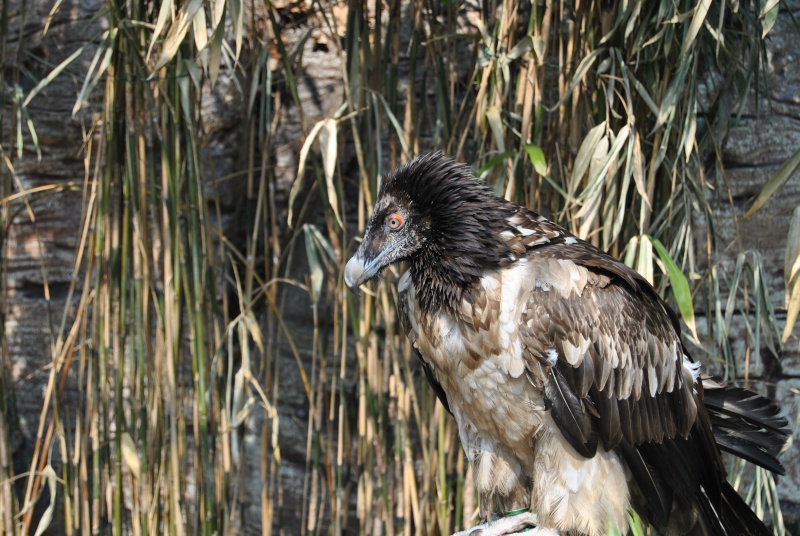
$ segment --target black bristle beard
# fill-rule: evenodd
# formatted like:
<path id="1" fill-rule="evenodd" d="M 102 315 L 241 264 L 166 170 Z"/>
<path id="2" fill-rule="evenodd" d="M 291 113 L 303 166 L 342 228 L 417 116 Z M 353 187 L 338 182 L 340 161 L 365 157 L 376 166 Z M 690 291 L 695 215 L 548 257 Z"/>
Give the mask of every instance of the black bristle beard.
<path id="1" fill-rule="evenodd" d="M 511 228 L 507 218 L 514 212 L 510 205 L 495 198 L 498 206 L 481 210 L 480 217 L 465 214 L 461 221 L 464 225 L 453 224 L 453 229 L 441 228 L 434 232 L 434 236 L 410 261 L 410 270 L 420 308 L 427 313 L 434 313 L 443 309 L 452 313 L 456 312 L 464 300 L 471 301 L 475 291 L 480 287 L 480 279 L 487 271 L 505 266 L 512 262 L 511 252 L 500 236 L 501 232 Z"/>
<path id="2" fill-rule="evenodd" d="M 520 208 L 503 199 L 496 197 L 488 187 L 475 178 L 474 172 L 466 166 L 434 154 L 416 159 L 387 177 L 382 186 L 381 195 L 391 195 L 405 205 L 413 208 L 418 218 L 424 238 L 421 249 L 408 259 L 419 305 L 423 311 L 431 313 L 443 309 L 455 312 L 460 308 L 463 299 L 471 299 L 485 271 L 511 263 L 513 257 L 501 233 L 507 230 L 515 232 L 508 219 Z"/>

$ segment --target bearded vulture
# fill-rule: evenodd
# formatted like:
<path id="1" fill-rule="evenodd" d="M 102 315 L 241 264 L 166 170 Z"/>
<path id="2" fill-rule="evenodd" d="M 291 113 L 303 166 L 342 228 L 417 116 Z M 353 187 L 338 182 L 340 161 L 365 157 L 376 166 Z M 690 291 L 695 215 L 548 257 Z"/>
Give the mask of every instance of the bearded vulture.
<path id="1" fill-rule="evenodd" d="M 772 534 L 727 482 L 720 448 L 781 474 L 784 470 L 776 457 L 788 434 L 787 424 L 771 401 L 744 389 L 721 386 L 702 374 L 681 343 L 678 317 L 639 273 L 532 211 L 494 196 L 467 166 L 434 154 L 411 161 L 383 179 L 374 211 L 359 248 L 344 268 L 344 281 L 351 290 L 379 276 L 385 267 L 405 260 L 409 268 L 397 284 L 401 322 L 439 399 L 455 418 L 463 448 L 473 468 L 485 534 L 513 532 L 531 526 L 543 534 L 606 534 L 609 529 L 627 533 L 627 512 L 632 509 L 663 534 Z M 520 512 L 513 522 L 492 516 Z"/>

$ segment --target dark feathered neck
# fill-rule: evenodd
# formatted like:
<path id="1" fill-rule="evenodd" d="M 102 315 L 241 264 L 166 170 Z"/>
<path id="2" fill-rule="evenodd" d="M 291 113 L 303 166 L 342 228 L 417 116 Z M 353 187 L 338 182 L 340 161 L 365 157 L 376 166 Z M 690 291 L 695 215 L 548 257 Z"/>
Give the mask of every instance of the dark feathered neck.
<path id="1" fill-rule="evenodd" d="M 460 308 L 462 300 L 470 298 L 485 271 L 506 265 L 516 258 L 504 237 L 504 231 L 514 231 L 509 219 L 520 208 L 493 195 L 489 188 L 476 179 L 472 170 L 463 164 L 432 155 L 413 161 L 387 178 L 382 186 L 382 194 L 387 192 L 413 207 L 414 213 L 419 215 L 418 225 L 425 236 L 424 246 L 409 259 L 411 275 L 421 309 L 429 313 L 444 309 L 454 312 Z"/>

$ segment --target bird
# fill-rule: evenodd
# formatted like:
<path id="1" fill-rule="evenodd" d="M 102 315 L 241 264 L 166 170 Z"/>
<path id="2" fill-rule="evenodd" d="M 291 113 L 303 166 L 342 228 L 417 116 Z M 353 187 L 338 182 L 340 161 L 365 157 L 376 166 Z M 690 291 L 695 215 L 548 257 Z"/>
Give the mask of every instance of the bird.
<path id="1" fill-rule="evenodd" d="M 777 457 L 788 435 L 788 424 L 772 401 L 743 388 L 721 385 L 703 373 L 682 343 L 678 316 L 640 273 L 531 210 L 494 195 L 469 166 L 434 152 L 409 161 L 381 179 L 376 202 L 358 249 L 343 269 L 344 283 L 354 291 L 367 282 L 380 283 L 385 267 L 404 262 L 407 269 L 397 283 L 398 318 L 437 397 L 456 421 L 460 442 L 473 469 L 482 520 L 474 534 L 510 534 L 526 528 L 542 535 L 626 533 L 631 509 L 662 534 L 772 534 L 727 481 L 721 450 L 742 457 L 781 475 L 785 471 Z"/>

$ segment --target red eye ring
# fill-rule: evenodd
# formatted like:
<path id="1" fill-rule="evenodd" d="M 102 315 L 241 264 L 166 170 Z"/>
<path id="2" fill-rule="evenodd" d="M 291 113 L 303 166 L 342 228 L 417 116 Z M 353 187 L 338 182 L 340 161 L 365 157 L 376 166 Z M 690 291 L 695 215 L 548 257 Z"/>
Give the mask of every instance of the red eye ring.
<path id="1" fill-rule="evenodd" d="M 401 228 L 404 222 L 402 215 L 398 213 L 393 213 L 387 217 L 386 222 L 387 227 L 391 230 L 397 230 Z"/>

